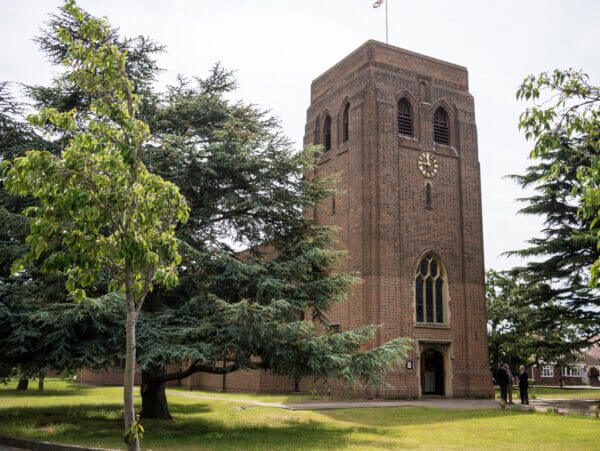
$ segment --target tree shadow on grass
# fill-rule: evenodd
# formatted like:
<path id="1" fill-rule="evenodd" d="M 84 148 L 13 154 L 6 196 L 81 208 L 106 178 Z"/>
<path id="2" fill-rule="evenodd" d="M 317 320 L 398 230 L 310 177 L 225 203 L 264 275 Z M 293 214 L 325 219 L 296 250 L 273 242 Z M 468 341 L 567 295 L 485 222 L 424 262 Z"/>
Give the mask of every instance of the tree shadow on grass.
<path id="1" fill-rule="evenodd" d="M 29 397 L 38 397 L 55 396 L 60 397 L 77 396 L 81 396 L 98 387 L 80 385 L 76 383 L 76 381 L 68 379 L 63 381 L 66 382 L 66 387 L 62 387 L 55 389 L 47 387 L 41 392 L 37 388 L 37 383 L 30 381 L 28 389 L 24 391 L 16 391 L 16 384 L 4 385 L 0 385 L 0 397 L 12 398 Z M 52 382 L 47 381 L 47 385 Z"/>
<path id="2" fill-rule="evenodd" d="M 292 448 L 337 449 L 360 446 L 377 446 L 390 449 L 398 444 L 378 434 L 375 428 L 338 425 L 334 426 L 318 421 L 302 421 L 295 418 L 280 418 L 273 425 L 266 419 L 260 424 L 244 421 L 244 417 L 226 416 L 221 419 L 210 418 L 202 414 L 210 413 L 213 409 L 202 403 L 174 405 L 170 408 L 175 420 L 143 420 L 145 432 L 141 445 L 145 448 L 164 448 L 177 449 L 192 448 L 215 449 L 271 449 Z M 23 407 L 3 409 L 0 413 L 0 433 L 59 443 L 116 448 L 123 448 L 122 405 L 116 404 L 87 404 L 65 407 Z"/>

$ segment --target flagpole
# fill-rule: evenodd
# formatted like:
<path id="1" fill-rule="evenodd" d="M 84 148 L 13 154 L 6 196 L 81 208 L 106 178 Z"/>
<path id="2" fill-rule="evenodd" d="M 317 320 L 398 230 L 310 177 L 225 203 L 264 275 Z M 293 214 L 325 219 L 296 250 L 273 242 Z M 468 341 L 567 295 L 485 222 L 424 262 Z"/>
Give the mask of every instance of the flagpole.
<path id="1" fill-rule="evenodd" d="M 386 17 L 386 44 L 389 44 L 388 35 L 388 1 L 385 1 Z"/>

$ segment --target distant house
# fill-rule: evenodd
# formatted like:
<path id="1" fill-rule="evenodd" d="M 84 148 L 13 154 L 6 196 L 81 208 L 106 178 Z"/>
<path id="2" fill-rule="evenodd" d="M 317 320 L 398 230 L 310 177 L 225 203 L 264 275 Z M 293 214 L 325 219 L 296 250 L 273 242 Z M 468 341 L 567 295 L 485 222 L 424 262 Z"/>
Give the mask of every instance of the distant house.
<path id="1" fill-rule="evenodd" d="M 591 385 L 600 386 L 600 381 L 598 377 L 591 381 L 588 373 L 591 367 L 597 367 L 600 371 L 600 346 L 595 345 L 581 351 L 579 359 L 566 367 L 561 368 L 552 363 L 541 363 L 528 368 L 529 375 L 534 380 L 536 385 L 560 386 L 562 377 L 562 385 Z"/>
<path id="2" fill-rule="evenodd" d="M 584 376 L 584 383 L 592 385 L 600 386 L 600 378 L 596 376 L 595 380 L 589 380 L 588 373 L 591 368 L 595 367 L 600 371 L 600 346 L 596 345 L 589 348 L 584 354 L 584 362 L 586 369 Z"/>

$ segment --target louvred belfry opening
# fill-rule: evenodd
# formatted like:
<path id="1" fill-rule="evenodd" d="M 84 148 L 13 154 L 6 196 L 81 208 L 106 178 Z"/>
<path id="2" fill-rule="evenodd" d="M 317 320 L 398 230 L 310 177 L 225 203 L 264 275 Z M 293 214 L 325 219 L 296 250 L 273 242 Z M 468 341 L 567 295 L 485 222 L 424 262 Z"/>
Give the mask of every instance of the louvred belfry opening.
<path id="1" fill-rule="evenodd" d="M 441 107 L 436 110 L 434 117 L 434 139 L 435 143 L 441 144 L 448 145 L 450 141 L 449 130 L 448 116 L 445 110 Z"/>
<path id="2" fill-rule="evenodd" d="M 402 98 L 398 103 L 397 112 L 397 118 L 398 134 L 412 137 L 414 136 L 413 127 L 413 123 L 412 110 L 410 104 L 406 98 Z"/>

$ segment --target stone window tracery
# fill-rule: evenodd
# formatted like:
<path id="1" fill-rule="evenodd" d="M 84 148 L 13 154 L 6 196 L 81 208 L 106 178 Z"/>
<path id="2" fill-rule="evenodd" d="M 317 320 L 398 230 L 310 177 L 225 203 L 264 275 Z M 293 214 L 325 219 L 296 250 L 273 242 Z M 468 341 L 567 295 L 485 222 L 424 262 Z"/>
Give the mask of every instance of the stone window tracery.
<path id="1" fill-rule="evenodd" d="M 433 254 L 429 253 L 422 258 L 417 268 L 415 276 L 416 320 L 417 323 L 436 323 L 441 324 L 445 323 L 445 274 L 443 266 L 437 258 Z"/>

